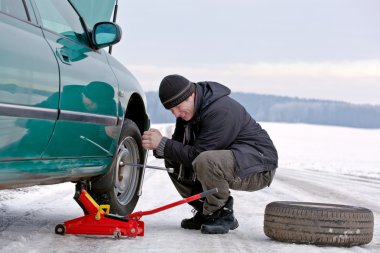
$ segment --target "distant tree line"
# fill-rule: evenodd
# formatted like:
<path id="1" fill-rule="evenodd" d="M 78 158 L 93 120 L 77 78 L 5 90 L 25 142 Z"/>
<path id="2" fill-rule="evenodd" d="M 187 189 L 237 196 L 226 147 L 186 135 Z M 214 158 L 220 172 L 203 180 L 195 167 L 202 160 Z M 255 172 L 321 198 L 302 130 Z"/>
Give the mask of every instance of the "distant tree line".
<path id="1" fill-rule="evenodd" d="M 353 104 L 345 102 L 327 100 L 307 99 L 303 99 L 290 97 L 269 95 L 264 95 L 253 93 L 245 93 L 237 92 L 230 95 L 241 103 L 252 116 L 259 122 L 276 122 L 299 123 L 353 127 L 358 128 L 380 128 L 380 106 L 376 105 L 365 105 Z M 169 111 L 165 110 L 159 100 L 157 92 L 146 92 L 148 107 L 148 111 L 152 123 L 167 123 L 174 122 L 174 118 Z"/>

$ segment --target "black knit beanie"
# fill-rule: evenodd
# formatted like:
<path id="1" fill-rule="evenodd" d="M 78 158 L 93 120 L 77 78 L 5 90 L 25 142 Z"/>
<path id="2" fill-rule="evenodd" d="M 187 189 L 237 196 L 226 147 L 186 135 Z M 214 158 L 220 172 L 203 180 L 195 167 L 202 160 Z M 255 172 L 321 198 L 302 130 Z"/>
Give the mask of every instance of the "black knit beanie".
<path id="1" fill-rule="evenodd" d="M 178 75 L 169 75 L 164 78 L 161 82 L 159 89 L 159 96 L 162 103 L 167 110 L 179 104 L 188 98 L 195 90 L 195 84 L 191 82 L 183 76 Z"/>

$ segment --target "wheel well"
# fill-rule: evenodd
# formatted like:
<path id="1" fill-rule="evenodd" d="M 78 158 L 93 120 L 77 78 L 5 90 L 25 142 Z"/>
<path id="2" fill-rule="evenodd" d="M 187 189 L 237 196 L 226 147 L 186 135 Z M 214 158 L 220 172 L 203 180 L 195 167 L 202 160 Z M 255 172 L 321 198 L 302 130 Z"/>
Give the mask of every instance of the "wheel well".
<path id="1" fill-rule="evenodd" d="M 138 127 L 141 133 L 142 134 L 145 130 L 149 128 L 149 121 L 147 113 L 145 109 L 145 106 L 143 101 L 140 95 L 139 95 L 135 93 L 130 97 L 126 110 L 125 117 L 133 121 Z"/>

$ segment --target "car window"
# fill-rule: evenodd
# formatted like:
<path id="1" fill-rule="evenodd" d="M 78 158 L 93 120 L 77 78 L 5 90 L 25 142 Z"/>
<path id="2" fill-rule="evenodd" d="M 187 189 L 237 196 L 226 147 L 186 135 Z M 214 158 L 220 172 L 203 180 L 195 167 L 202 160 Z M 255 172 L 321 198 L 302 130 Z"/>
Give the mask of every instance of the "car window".
<path id="1" fill-rule="evenodd" d="M 110 21 L 115 8 L 116 0 L 70 0 L 70 1 L 75 7 L 86 22 L 90 27 L 93 27 L 96 23 L 106 21 Z"/>
<path id="2" fill-rule="evenodd" d="M 41 19 L 43 27 L 52 31 L 60 34 L 75 40 L 86 43 L 87 42 L 87 38 L 81 22 L 79 16 L 68 1 L 60 0 L 35 0 Z"/>
<path id="3" fill-rule="evenodd" d="M 0 0 L 0 11 L 18 18 L 21 19 L 28 20 L 28 18 L 23 0 Z"/>

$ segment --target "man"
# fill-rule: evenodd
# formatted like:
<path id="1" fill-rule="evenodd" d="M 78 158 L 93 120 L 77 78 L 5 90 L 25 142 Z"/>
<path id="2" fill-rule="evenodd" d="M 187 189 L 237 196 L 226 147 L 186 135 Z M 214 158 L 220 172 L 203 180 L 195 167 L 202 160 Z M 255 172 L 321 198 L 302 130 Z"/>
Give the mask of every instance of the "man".
<path id="1" fill-rule="evenodd" d="M 187 229 L 200 229 L 203 234 L 223 234 L 238 227 L 238 222 L 234 216 L 233 209 L 233 199 L 228 189 L 248 191 L 256 191 L 271 185 L 278 163 L 278 157 L 277 152 L 268 134 L 247 112 L 237 101 L 229 97 L 230 89 L 216 82 L 202 82 L 194 83 L 179 75 L 168 75 L 162 81 L 159 88 L 159 97 L 164 107 L 172 112 L 176 119 L 176 124 L 172 139 L 164 138 L 157 129 L 150 129 L 143 134 L 142 139 L 143 147 L 154 151 L 154 155 L 158 158 L 165 158 L 165 167 L 173 167 L 176 171 L 169 175 L 179 193 L 185 198 L 198 193 L 214 188 L 218 188 L 218 193 L 209 196 L 205 199 L 190 202 L 197 213 L 191 218 L 182 220 L 181 227 Z"/>

